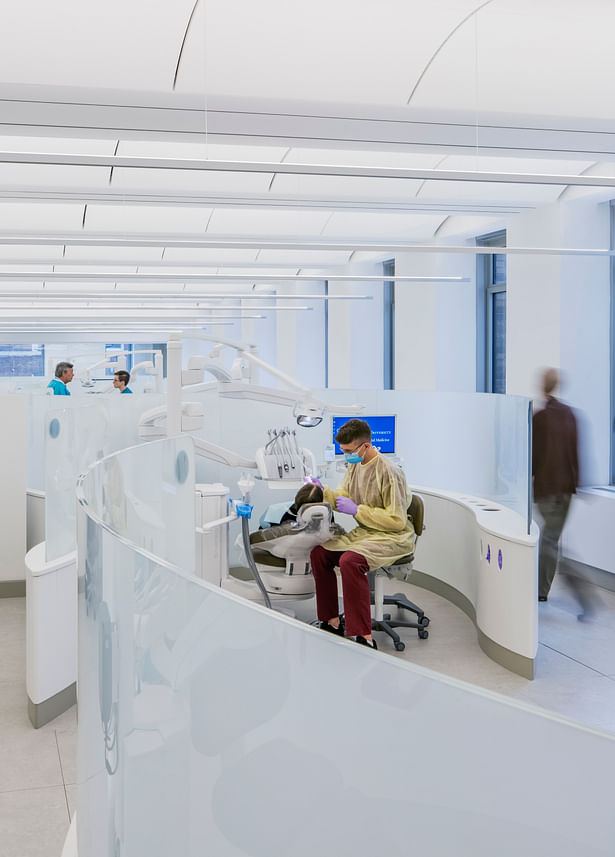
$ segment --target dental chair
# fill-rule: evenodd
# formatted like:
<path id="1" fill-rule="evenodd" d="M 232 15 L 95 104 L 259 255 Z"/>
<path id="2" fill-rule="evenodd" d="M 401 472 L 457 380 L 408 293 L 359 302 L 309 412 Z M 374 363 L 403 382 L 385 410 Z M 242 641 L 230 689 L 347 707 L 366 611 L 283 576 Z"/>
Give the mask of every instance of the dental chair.
<path id="1" fill-rule="evenodd" d="M 250 533 L 250 544 L 252 553 L 266 590 L 272 599 L 291 599 L 295 600 L 309 598 L 314 594 L 315 588 L 310 565 L 310 552 L 315 546 L 340 535 L 345 531 L 334 522 L 331 507 L 325 502 L 305 504 L 298 510 L 296 522 L 282 524 Z"/>
<path id="2" fill-rule="evenodd" d="M 406 582 L 412 573 L 415 553 L 401 558 L 393 565 L 383 566 L 368 573 L 371 593 L 371 602 L 373 606 L 372 630 L 384 632 L 391 637 L 396 651 L 404 651 L 405 645 L 394 628 L 412 628 L 417 630 L 420 639 L 426 639 L 428 635 L 427 627 L 430 621 L 422 609 L 409 600 L 404 594 L 398 593 L 389 596 L 384 594 L 384 578 L 394 578 Z M 415 531 L 415 545 L 424 529 L 424 506 L 423 499 L 414 493 L 406 514 L 412 523 Z M 384 605 L 396 606 L 399 611 L 406 610 L 416 615 L 416 621 L 393 619 L 390 613 L 384 613 Z"/>

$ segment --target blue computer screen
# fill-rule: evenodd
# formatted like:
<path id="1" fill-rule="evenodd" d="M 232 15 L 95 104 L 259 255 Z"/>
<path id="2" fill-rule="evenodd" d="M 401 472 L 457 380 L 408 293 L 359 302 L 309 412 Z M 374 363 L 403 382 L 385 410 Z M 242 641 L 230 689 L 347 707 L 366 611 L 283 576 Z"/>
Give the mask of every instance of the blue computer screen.
<path id="1" fill-rule="evenodd" d="M 365 416 L 361 415 L 360 419 L 364 420 L 370 425 L 372 436 L 372 444 L 380 449 L 381 453 L 388 454 L 395 453 L 395 435 L 396 417 L 391 415 L 387 416 Z M 334 441 L 335 436 L 343 424 L 347 422 L 350 418 L 346 415 L 345 417 L 332 417 L 332 441 L 335 446 L 335 455 L 342 455 L 341 447 Z"/>

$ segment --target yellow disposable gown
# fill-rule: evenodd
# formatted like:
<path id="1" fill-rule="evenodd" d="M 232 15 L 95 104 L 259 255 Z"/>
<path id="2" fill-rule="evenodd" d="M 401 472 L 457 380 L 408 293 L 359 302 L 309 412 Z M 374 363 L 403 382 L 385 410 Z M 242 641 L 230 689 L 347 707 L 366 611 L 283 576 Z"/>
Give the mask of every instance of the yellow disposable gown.
<path id="1" fill-rule="evenodd" d="M 355 519 L 359 526 L 348 533 L 324 543 L 322 547 L 334 551 L 354 551 L 365 557 L 371 570 L 390 564 L 414 552 L 415 536 L 413 526 L 406 516 L 411 497 L 403 471 L 379 454 L 368 463 L 349 464 L 342 482 L 336 491 L 325 485 L 324 499 L 334 509 L 337 496 L 347 496 L 359 506 Z"/>

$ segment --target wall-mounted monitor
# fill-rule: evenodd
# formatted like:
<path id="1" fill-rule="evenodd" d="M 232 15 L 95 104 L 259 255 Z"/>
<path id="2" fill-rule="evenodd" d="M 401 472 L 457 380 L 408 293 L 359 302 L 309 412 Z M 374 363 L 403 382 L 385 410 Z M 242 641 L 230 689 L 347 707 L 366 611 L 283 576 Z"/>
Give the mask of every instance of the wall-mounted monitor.
<path id="1" fill-rule="evenodd" d="M 396 418 L 394 415 L 382 416 L 362 416 L 358 417 L 369 424 L 372 435 L 372 444 L 380 449 L 380 452 L 384 454 L 391 454 L 396 452 Z M 350 419 L 348 416 L 342 417 L 334 416 L 332 419 L 332 441 L 335 446 L 335 454 L 339 455 L 343 454 L 339 446 L 335 441 L 335 436 L 343 424 L 345 424 Z"/>

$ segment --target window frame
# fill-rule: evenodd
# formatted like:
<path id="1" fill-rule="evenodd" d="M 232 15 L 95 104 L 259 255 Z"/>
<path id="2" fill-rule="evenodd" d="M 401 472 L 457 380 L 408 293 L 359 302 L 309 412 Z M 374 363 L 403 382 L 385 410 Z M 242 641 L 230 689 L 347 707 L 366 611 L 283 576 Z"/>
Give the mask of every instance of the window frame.
<path id="1" fill-rule="evenodd" d="M 395 390 L 395 279 L 383 279 L 383 390 Z M 383 276 L 395 278 L 395 258 L 383 262 Z"/>
<path id="2" fill-rule="evenodd" d="M 503 282 L 495 282 L 495 266 L 496 254 L 477 254 L 477 294 L 476 381 L 477 392 L 485 392 L 494 393 L 494 349 L 495 345 L 494 330 L 494 315 L 495 295 L 506 293 L 507 287 L 506 277 Z M 501 230 L 496 232 L 477 237 L 475 245 L 489 247 L 506 247 L 506 230 Z M 506 393 L 506 344 L 504 350 L 504 390 L 498 393 Z"/>

